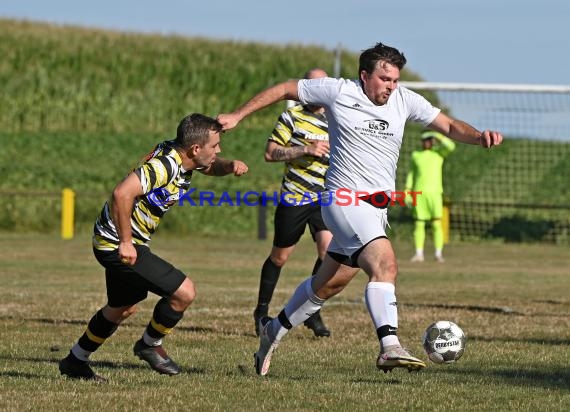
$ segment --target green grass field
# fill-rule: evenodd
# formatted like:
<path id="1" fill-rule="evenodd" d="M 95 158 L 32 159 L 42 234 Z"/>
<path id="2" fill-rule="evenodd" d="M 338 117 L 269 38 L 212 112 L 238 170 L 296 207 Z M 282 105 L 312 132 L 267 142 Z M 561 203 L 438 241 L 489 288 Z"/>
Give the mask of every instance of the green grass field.
<path id="1" fill-rule="evenodd" d="M 270 248 L 270 241 L 258 241 L 251 238 L 169 237 L 167 231 L 156 233 L 153 250 L 184 270 L 196 282 L 198 297 L 173 334 L 164 342 L 171 355 L 185 370 L 177 377 L 160 376 L 132 355 L 132 346 L 142 333 L 157 299 L 152 295 L 92 358 L 94 368 L 111 381 L 107 385 L 72 381 L 61 378 L 56 365 L 83 331 L 87 320 L 105 301 L 103 272 L 91 254 L 89 237 L 83 235 L 69 242 L 47 235 L 2 234 L 0 238 L 0 310 L 2 343 L 0 347 L 0 404 L 5 411 L 44 410 L 240 410 L 334 410 L 464 410 L 570 411 L 570 301 L 568 297 L 567 247 L 481 243 L 450 244 L 446 250 L 447 262 L 443 265 L 430 262 L 416 266 L 407 261 L 413 250 L 408 242 L 394 244 L 401 263 L 398 288 L 401 340 L 424 360 L 420 339 L 425 326 L 438 319 L 456 321 L 468 335 L 466 353 L 457 364 L 445 366 L 431 364 L 419 374 L 398 370 L 385 375 L 374 368 L 379 345 L 362 298 L 366 280 L 359 274 L 344 292 L 327 303 L 322 314 L 332 331 L 331 338 L 318 340 L 304 327 L 293 330 L 283 341 L 275 355 L 270 373 L 265 379 L 254 374 L 252 355 L 258 344 L 251 317 L 256 298 L 259 268 Z M 312 266 L 315 250 L 305 237 L 283 272 L 271 312 L 275 315 Z"/>

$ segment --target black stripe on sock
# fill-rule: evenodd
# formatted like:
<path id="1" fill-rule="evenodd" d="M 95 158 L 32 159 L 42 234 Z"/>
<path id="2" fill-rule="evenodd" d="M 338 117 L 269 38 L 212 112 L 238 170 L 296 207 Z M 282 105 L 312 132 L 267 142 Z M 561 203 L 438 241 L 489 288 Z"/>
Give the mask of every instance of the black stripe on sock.
<path id="1" fill-rule="evenodd" d="M 289 320 L 285 314 L 284 310 L 282 310 L 277 317 L 282 326 L 289 330 L 293 327 Z"/>
<path id="2" fill-rule="evenodd" d="M 391 335 L 397 335 L 397 328 L 389 325 L 385 325 L 380 327 L 377 329 L 377 335 L 380 340 L 384 337 Z"/>

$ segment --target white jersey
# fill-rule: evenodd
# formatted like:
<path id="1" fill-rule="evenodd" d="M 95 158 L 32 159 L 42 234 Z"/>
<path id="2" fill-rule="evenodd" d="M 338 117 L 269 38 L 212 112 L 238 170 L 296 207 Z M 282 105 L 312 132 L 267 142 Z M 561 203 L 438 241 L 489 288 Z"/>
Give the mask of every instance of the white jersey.
<path id="1" fill-rule="evenodd" d="M 327 190 L 347 189 L 372 193 L 380 191 L 391 192 L 395 190 L 396 169 L 406 121 L 411 120 L 426 126 L 431 123 L 441 110 L 434 107 L 422 96 L 402 86 L 398 86 L 392 93 L 385 105 L 377 106 L 365 95 L 359 80 L 352 80 L 329 78 L 303 79 L 298 82 L 298 93 L 301 103 L 325 106 L 329 125 L 329 139 L 331 147 L 329 167 L 326 178 Z"/>

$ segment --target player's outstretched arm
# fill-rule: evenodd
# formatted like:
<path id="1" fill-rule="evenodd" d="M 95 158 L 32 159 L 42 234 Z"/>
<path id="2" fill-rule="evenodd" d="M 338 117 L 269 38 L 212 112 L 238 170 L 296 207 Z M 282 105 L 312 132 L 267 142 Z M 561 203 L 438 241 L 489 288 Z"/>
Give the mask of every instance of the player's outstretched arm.
<path id="1" fill-rule="evenodd" d="M 311 144 L 303 146 L 297 146 L 289 147 L 283 146 L 275 142 L 269 141 L 267 144 L 264 157 L 267 162 L 271 162 L 290 161 L 302 157 L 306 155 L 310 155 L 318 158 L 326 155 L 330 152 L 330 147 L 328 141 L 313 141 Z"/>
<path id="2" fill-rule="evenodd" d="M 248 172 L 248 166 L 243 162 L 239 160 L 230 160 L 218 157 L 217 156 L 215 160 L 207 169 L 200 170 L 203 174 L 211 176 L 224 176 L 229 174 L 233 174 L 236 176 L 241 176 Z"/>
<path id="3" fill-rule="evenodd" d="M 455 140 L 464 143 L 478 145 L 487 148 L 498 145 L 502 143 L 503 137 L 501 133 L 497 131 L 484 130 L 482 133 L 464 121 L 452 118 L 441 112 L 428 127 L 431 129 L 438 131 Z"/>
<path id="4" fill-rule="evenodd" d="M 233 112 L 225 114 L 219 114 L 217 117 L 218 122 L 223 126 L 223 130 L 228 130 L 234 128 L 244 118 L 251 114 L 276 102 L 282 100 L 298 100 L 298 93 L 297 84 L 298 80 L 291 80 L 270 87 L 257 94 Z"/>

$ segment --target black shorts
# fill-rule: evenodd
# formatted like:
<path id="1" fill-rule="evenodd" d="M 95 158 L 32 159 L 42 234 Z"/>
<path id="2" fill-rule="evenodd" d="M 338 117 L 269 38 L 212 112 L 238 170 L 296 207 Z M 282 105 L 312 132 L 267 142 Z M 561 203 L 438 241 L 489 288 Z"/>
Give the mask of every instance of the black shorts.
<path id="1" fill-rule="evenodd" d="M 182 272 L 161 258 L 153 254 L 147 246 L 134 245 L 137 252 L 137 258 L 134 266 L 124 265 L 119 259 L 118 250 L 112 251 L 101 251 L 94 248 L 94 255 L 98 261 L 105 269 L 108 304 L 111 307 L 131 306 L 145 299 L 149 291 L 163 297 L 171 296 L 180 286 L 186 277 Z"/>
<path id="2" fill-rule="evenodd" d="M 322 218 L 321 211 L 321 206 L 317 204 L 309 204 L 297 206 L 284 205 L 280 202 L 275 210 L 274 225 L 274 239 L 273 244 L 275 247 L 284 248 L 295 245 L 300 239 L 304 232 L 308 224 L 313 240 L 315 240 L 315 234 L 320 231 L 327 230 Z"/>

